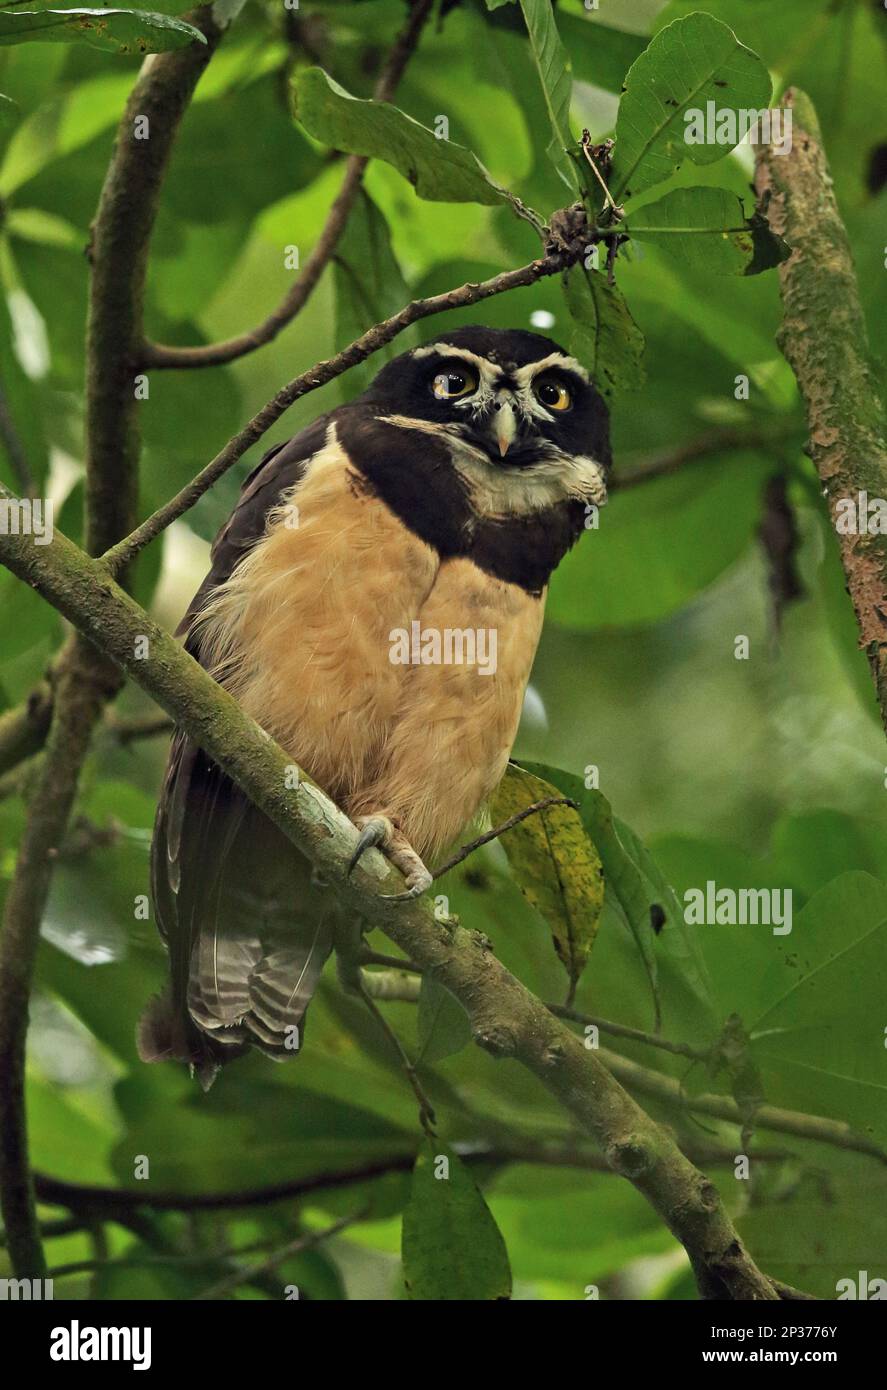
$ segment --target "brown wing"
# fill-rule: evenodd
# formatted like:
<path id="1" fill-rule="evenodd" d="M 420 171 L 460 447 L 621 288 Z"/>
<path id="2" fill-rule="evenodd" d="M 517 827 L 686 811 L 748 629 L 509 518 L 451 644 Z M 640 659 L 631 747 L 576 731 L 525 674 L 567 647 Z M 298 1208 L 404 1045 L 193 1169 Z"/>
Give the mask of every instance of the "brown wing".
<path id="1" fill-rule="evenodd" d="M 191 1064 L 205 1087 L 210 1084 L 220 1064 L 254 1045 L 276 1057 L 291 1056 L 297 1050 L 305 1011 L 330 951 L 332 927 L 328 898 L 311 880 L 311 866 L 201 749 L 181 731 L 175 732 L 156 818 L 152 846 L 152 889 L 158 927 L 168 947 L 170 968 L 170 989 L 149 1005 L 139 1025 L 139 1051 L 144 1061 L 174 1058 Z M 325 443 L 329 417 L 323 417 L 295 438 L 269 451 L 243 485 L 237 506 L 212 547 L 212 568 L 195 596 L 179 629 L 191 654 L 200 661 L 199 642 L 190 636 L 193 621 L 209 596 L 264 533 L 267 514 L 304 475 L 309 460 Z"/>

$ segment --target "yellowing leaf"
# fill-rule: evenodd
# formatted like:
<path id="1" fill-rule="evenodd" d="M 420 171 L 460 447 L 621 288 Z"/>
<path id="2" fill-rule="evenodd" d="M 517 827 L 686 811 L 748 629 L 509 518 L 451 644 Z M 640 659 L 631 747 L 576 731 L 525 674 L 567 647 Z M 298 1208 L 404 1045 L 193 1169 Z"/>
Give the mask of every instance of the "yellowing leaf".
<path id="1" fill-rule="evenodd" d="M 572 806 L 554 805 L 530 816 L 500 837 L 523 895 L 551 926 L 555 948 L 569 976 L 572 990 L 583 972 L 593 945 L 604 903 L 604 881 L 601 860 L 576 811 Z M 536 802 L 559 794 L 556 788 L 523 769 L 510 764 L 492 802 L 493 823 L 498 824 Z"/>

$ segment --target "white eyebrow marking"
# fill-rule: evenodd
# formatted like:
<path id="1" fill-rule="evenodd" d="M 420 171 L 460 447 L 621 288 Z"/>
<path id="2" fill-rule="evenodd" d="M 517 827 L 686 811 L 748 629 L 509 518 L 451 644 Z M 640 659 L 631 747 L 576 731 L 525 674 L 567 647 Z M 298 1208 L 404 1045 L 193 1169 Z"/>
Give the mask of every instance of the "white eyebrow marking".
<path id="1" fill-rule="evenodd" d="M 560 352 L 553 352 L 543 359 L 527 364 L 516 371 L 515 376 L 519 387 L 525 387 L 536 375 L 549 369 L 558 368 L 576 376 L 587 385 L 589 381 L 589 375 L 585 368 L 574 358 Z"/>

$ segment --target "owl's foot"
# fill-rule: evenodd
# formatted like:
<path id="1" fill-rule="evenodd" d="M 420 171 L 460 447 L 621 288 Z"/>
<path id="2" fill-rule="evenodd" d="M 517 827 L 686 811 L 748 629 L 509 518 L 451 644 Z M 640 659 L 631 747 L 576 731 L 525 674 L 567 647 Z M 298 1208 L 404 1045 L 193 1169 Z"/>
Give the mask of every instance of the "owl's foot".
<path id="1" fill-rule="evenodd" d="M 406 889 L 403 893 L 380 895 L 386 900 L 396 902 L 412 901 L 426 891 L 433 881 L 433 876 L 416 852 L 390 819 L 382 815 L 356 817 L 355 824 L 361 832 L 346 873 L 351 873 L 367 849 L 376 846 L 403 875 L 406 883 Z"/>

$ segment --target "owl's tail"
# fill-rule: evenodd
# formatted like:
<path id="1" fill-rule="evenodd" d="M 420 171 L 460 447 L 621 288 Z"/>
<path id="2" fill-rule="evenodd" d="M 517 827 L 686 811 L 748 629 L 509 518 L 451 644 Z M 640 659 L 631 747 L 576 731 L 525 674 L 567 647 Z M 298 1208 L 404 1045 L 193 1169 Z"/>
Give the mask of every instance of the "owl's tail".
<path id="1" fill-rule="evenodd" d="M 206 1089 L 221 1065 L 255 1047 L 279 1061 L 296 1056 L 303 1042 L 305 1014 L 332 948 L 333 910 L 328 891 L 313 881 L 311 865 L 208 757 L 181 734 L 175 735 L 152 843 L 152 888 L 159 928 L 169 948 L 170 987 L 150 1003 L 139 1024 L 138 1047 L 143 1061 L 176 1060 L 188 1063 Z"/>

